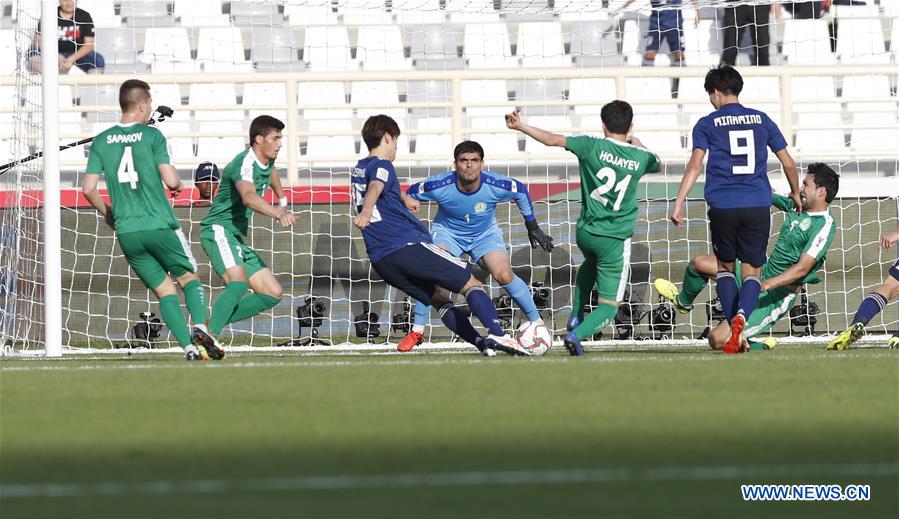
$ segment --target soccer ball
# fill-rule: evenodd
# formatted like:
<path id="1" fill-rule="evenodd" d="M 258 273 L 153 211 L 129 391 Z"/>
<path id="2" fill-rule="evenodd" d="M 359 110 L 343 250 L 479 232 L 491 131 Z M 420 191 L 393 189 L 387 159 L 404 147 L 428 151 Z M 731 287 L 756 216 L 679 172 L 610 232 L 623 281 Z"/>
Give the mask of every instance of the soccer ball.
<path id="1" fill-rule="evenodd" d="M 543 355 L 550 350 L 552 343 L 552 334 L 541 321 L 535 322 L 527 322 L 521 325 L 515 332 L 515 338 L 521 347 L 527 351 L 533 356 L 538 356 Z"/>

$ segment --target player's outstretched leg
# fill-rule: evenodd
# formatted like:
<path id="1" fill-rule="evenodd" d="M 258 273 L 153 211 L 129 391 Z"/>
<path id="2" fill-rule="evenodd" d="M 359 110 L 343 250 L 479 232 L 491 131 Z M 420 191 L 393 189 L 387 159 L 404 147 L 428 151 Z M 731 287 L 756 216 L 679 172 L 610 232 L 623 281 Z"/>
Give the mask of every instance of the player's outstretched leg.
<path id="1" fill-rule="evenodd" d="M 430 306 L 416 300 L 414 310 L 412 330 L 407 335 L 397 346 L 397 351 L 406 352 L 411 351 L 414 347 L 423 343 L 424 339 L 423 332 L 431 310 Z"/>
<path id="2" fill-rule="evenodd" d="M 888 302 L 888 298 L 877 290 L 884 288 L 887 294 L 893 293 L 886 285 L 891 282 L 890 278 L 874 291 L 868 294 L 859 306 L 853 318 L 851 325 L 828 344 L 826 350 L 837 350 L 842 351 L 850 348 L 850 346 L 864 335 L 864 328 L 870 321 L 874 317 L 881 312 Z M 899 286 L 899 281 L 895 283 Z"/>
<path id="3" fill-rule="evenodd" d="M 489 343 L 485 343 L 484 337 L 477 333 L 466 315 L 454 306 L 453 302 L 446 302 L 440 308 L 438 312 L 444 325 L 454 333 L 476 347 L 484 356 L 495 356 L 495 349 Z"/>
<path id="4" fill-rule="evenodd" d="M 899 332 L 898 332 L 892 336 L 888 339 L 887 344 L 888 349 L 894 350 L 899 349 Z"/>
<path id="5" fill-rule="evenodd" d="M 528 353 L 520 347 L 517 342 L 503 331 L 499 324 L 499 320 L 496 309 L 483 287 L 478 283 L 462 291 L 472 313 L 476 315 L 488 332 L 488 336 L 484 340 L 486 345 L 493 349 L 513 355 L 528 355 Z"/>
<path id="6" fill-rule="evenodd" d="M 661 296 L 672 303 L 680 313 L 686 313 L 692 310 L 694 301 L 706 286 L 707 280 L 715 276 L 717 269 L 717 261 L 713 255 L 695 256 L 690 262 L 685 270 L 682 285 L 682 290 L 678 291 L 677 287 L 667 279 L 657 278 L 654 283 L 655 288 Z"/>

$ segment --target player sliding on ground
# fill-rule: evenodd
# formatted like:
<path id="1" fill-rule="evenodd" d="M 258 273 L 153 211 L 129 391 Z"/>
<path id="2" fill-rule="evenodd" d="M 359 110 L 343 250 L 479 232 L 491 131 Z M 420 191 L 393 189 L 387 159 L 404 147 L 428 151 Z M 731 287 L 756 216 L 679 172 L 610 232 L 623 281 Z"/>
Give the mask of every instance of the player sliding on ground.
<path id="1" fill-rule="evenodd" d="M 822 268 L 826 252 L 835 236 L 836 226 L 828 207 L 839 189 L 839 176 L 824 163 L 809 164 L 800 195 L 802 212 L 797 215 L 794 201 L 787 197 L 773 194 L 773 205 L 787 213 L 770 257 L 761 270 L 761 290 L 756 307 L 746 323 L 740 350 L 767 349 L 771 346 L 747 340 L 764 333 L 791 310 L 804 283 L 814 284 L 821 282 L 816 272 Z M 681 292 L 670 281 L 659 278 L 654 283 L 656 290 L 682 313 L 692 310 L 694 300 L 705 287 L 707 280 L 715 278 L 718 273 L 718 263 L 712 254 L 692 258 L 685 272 Z M 723 322 L 710 331 L 708 342 L 713 349 L 722 350 L 730 335 L 729 325 Z M 735 263 L 735 271 L 739 277 L 742 265 L 738 259 Z"/>
<path id="2" fill-rule="evenodd" d="M 353 169 L 351 181 L 353 204 L 356 214 L 352 223 L 361 230 L 372 267 L 385 282 L 419 301 L 436 307 L 444 324 L 453 332 L 475 346 L 483 355 L 492 356 L 498 350 L 514 355 L 528 355 L 514 339 L 504 333 L 500 325 L 495 307 L 481 284 L 471 274 L 471 265 L 434 244 L 429 233 L 422 223 L 407 207 L 392 162 L 396 159 L 397 140 L 400 135 L 399 125 L 387 115 L 377 115 L 368 118 L 362 129 L 362 137 L 370 154 L 358 162 Z M 488 330 L 488 337 L 483 337 L 476 332 L 465 314 L 454 306 L 447 291 L 464 295 L 471 311 Z"/>
<path id="3" fill-rule="evenodd" d="M 522 310 L 529 321 L 542 321 L 527 284 L 513 272 L 508 251 L 495 217 L 496 203 L 514 200 L 523 216 L 532 247 L 540 246 L 546 253 L 553 249 L 552 238 L 543 233 L 536 220 L 533 205 L 525 184 L 509 177 L 482 170 L 484 165 L 484 149 L 477 142 L 465 141 L 456 146 L 454 153 L 455 170 L 430 177 L 409 187 L 406 193 L 406 205 L 413 211 L 418 211 L 421 202 L 431 201 L 437 202 L 439 209 L 431 225 L 430 233 L 434 243 L 457 257 L 467 254 L 491 275 L 509 294 Z M 409 351 L 424 341 L 423 333 L 431 308 L 420 301 L 416 301 L 412 331 L 396 346 L 401 351 Z"/>
<path id="4" fill-rule="evenodd" d="M 738 353 L 742 347 L 742 332 L 756 305 L 761 289 L 760 273 L 766 261 L 767 240 L 770 234 L 770 209 L 772 195 L 767 169 L 767 147 L 771 149 L 781 163 L 791 190 L 790 196 L 798 213 L 801 207 L 798 176 L 794 161 L 787 150 L 787 143 L 776 124 L 763 112 L 741 106 L 738 97 L 744 85 L 741 75 L 730 66 L 722 65 L 707 72 L 704 86 L 715 111 L 699 120 L 693 129 L 693 148 L 670 219 L 678 227 L 684 222 L 684 204 L 702 169 L 703 157 L 709 151 L 704 196 L 708 206 L 709 225 L 714 254 L 717 258 L 716 287 L 731 333 L 722 350 L 729 354 Z M 735 260 L 740 260 L 742 267 L 741 287 L 735 277 Z"/>
<path id="5" fill-rule="evenodd" d="M 865 297 L 859 306 L 855 314 L 851 325 L 826 346 L 828 350 L 846 350 L 864 334 L 864 328 L 875 315 L 883 310 L 887 303 L 899 294 L 899 259 L 888 269 L 888 275 L 881 284 Z M 895 231 L 886 234 L 881 237 L 879 246 L 886 250 L 899 240 L 899 228 Z M 888 339 L 887 346 L 891 349 L 899 349 L 899 330 Z"/>
<path id="6" fill-rule="evenodd" d="M 208 214 L 201 222 L 201 243 L 215 272 L 225 283 L 225 287 L 213 305 L 208 327 L 211 337 L 218 337 L 225 326 L 255 316 L 277 304 L 282 296 L 282 288 L 276 277 L 259 255 L 245 243 L 250 216 L 255 212 L 271 217 L 286 227 L 291 227 L 296 221 L 296 216 L 287 210 L 287 201 L 274 163 L 282 144 L 283 123 L 274 117 L 262 114 L 251 122 L 249 133 L 250 148 L 241 152 L 223 169 L 218 189 Z M 261 198 L 270 186 L 279 200 L 279 206 L 273 206 Z M 223 349 L 216 343 L 214 348 L 224 353 Z"/>
<path id="7" fill-rule="evenodd" d="M 521 119 L 517 111 L 505 116 L 508 128 L 517 130 L 548 146 L 564 147 L 578 157 L 581 186 L 581 213 L 577 223 L 576 240 L 585 258 L 578 271 L 572 304 L 572 314 L 567 324 L 568 333 L 564 339 L 565 346 L 571 355 L 585 355 L 580 341 L 592 336 L 613 320 L 629 279 L 631 241 L 637 214 L 636 193 L 638 181 L 646 173 L 660 172 L 661 166 L 657 156 L 643 147 L 637 138 L 627 138 L 632 129 L 633 109 L 625 101 L 612 101 L 601 108 L 604 138 L 586 136 L 566 137 L 527 125 Z M 589 301 L 591 291 L 595 284 L 598 295 L 598 306 L 584 319 L 584 307 Z"/>
<path id="8" fill-rule="evenodd" d="M 139 80 L 127 80 L 120 86 L 119 101 L 122 112 L 120 123 L 97 135 L 93 140 L 82 186 L 84 196 L 114 230 L 126 259 L 138 276 L 158 297 L 161 316 L 184 351 L 187 360 L 204 360 L 209 357 L 202 345 L 212 340 L 203 327 L 208 315 L 205 290 L 196 275 L 196 262 L 165 192 L 167 186 L 174 196 L 181 191 L 182 186 L 176 170 L 171 163 L 166 139 L 158 129 L 147 124 L 153 111 L 149 84 Z M 185 295 L 185 302 L 194 324 L 193 332 L 189 329 L 181 308 L 175 285 L 169 274 L 177 280 Z M 100 175 L 104 175 L 112 207 L 107 206 L 97 189 Z"/>

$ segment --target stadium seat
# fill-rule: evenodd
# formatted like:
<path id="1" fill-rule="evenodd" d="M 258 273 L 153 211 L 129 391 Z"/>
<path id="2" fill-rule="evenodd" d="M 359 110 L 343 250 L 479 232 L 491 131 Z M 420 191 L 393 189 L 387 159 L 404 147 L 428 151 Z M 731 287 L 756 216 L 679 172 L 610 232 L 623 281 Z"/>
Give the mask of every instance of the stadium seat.
<path id="1" fill-rule="evenodd" d="M 393 21 L 392 13 L 388 12 L 384 0 L 342 0 L 338 5 L 337 9 L 338 15 L 342 16 L 343 24 L 352 26 L 377 25 L 390 25 Z"/>
<path id="2" fill-rule="evenodd" d="M 668 100 L 672 99 L 672 84 L 670 79 L 659 77 L 637 77 L 635 78 L 626 78 L 624 99 L 628 99 L 634 107 L 635 112 L 642 110 L 646 112 L 644 109 L 647 105 L 641 105 L 640 100 Z M 660 113 L 676 111 L 676 105 L 672 104 L 657 104 L 648 106 L 653 107 L 648 111 Z"/>
<path id="3" fill-rule="evenodd" d="M 521 59 L 522 66 L 526 68 L 564 67 L 571 66 L 571 58 L 565 54 L 561 23 L 551 22 L 524 22 L 519 24 L 518 29 L 516 52 Z"/>
<path id="4" fill-rule="evenodd" d="M 416 26 L 423 25 L 443 24 L 446 19 L 446 13 L 440 9 L 440 0 L 393 0 L 392 5 L 392 12 L 396 14 L 396 20 L 399 25 L 412 25 Z M 416 31 L 421 28 L 416 27 Z"/>
<path id="5" fill-rule="evenodd" d="M 411 37 L 410 57 L 415 68 L 427 70 L 439 70 L 462 69 L 465 65 L 464 60 L 458 56 L 456 33 L 451 26 L 435 25 L 422 27 L 413 31 Z"/>
<path id="6" fill-rule="evenodd" d="M 841 98 L 883 98 L 883 101 L 845 101 L 847 110 L 851 113 L 860 112 L 875 112 L 880 111 L 895 112 L 896 106 L 896 98 L 891 95 L 890 78 L 884 75 L 872 76 L 848 76 L 843 76 Z"/>
<path id="7" fill-rule="evenodd" d="M 452 161 L 452 153 L 453 145 L 451 132 L 452 126 L 452 122 L 451 118 L 431 117 L 418 119 L 416 128 L 420 131 L 427 131 L 430 133 L 420 133 L 415 136 L 415 156 L 421 156 L 429 155 L 442 158 L 427 160 L 428 163 L 449 165 Z M 417 157 L 416 160 L 422 160 Z"/>
<path id="8" fill-rule="evenodd" d="M 739 97 L 742 103 L 747 106 L 756 106 L 762 103 L 770 104 L 779 102 L 780 96 L 780 81 L 779 77 L 767 76 L 745 76 L 743 89 Z"/>
<path id="9" fill-rule="evenodd" d="M 252 64 L 245 60 L 244 46 L 240 29 L 236 27 L 205 27 L 199 29 L 198 38 L 197 55 L 196 59 L 198 64 L 202 65 L 204 72 L 252 72 Z"/>
<path id="10" fill-rule="evenodd" d="M 234 135 L 217 137 L 216 136 L 202 137 L 197 138 L 197 149 L 196 156 L 198 161 L 211 161 L 220 164 L 224 164 L 231 160 L 234 156 L 248 147 L 248 137 Z M 198 125 L 198 131 L 202 133 L 211 133 L 215 135 L 221 135 L 227 133 L 239 134 L 243 135 L 245 131 L 242 121 L 200 121 Z"/>
<path id="11" fill-rule="evenodd" d="M 560 101 L 564 99 L 562 79 L 528 79 L 515 82 L 515 101 Z M 525 116 L 532 116 L 563 115 L 568 112 L 568 107 L 560 105 L 551 106 L 537 106 L 524 106 L 520 109 Z"/>
<path id="12" fill-rule="evenodd" d="M 180 20 L 179 23 L 181 27 L 210 27 L 227 26 L 230 22 L 228 16 L 223 13 L 222 4 L 223 0 L 175 0 L 174 7 L 174 16 Z"/>
<path id="13" fill-rule="evenodd" d="M 463 55 L 467 60 L 469 68 L 517 68 L 518 60 L 512 56 L 508 29 L 505 23 L 472 23 L 465 26 Z"/>
<path id="14" fill-rule="evenodd" d="M 411 62 L 405 58 L 402 36 L 399 25 L 387 25 L 381 26 L 367 25 L 359 28 L 357 42 L 356 60 L 360 62 L 363 70 L 406 70 L 411 69 Z"/>
<path id="15" fill-rule="evenodd" d="M 353 116 L 351 108 L 311 109 L 304 108 L 305 106 L 315 104 L 321 105 L 323 104 L 347 106 L 345 84 L 341 82 L 301 82 L 297 86 L 298 98 L 297 103 L 303 111 L 303 119 L 351 119 Z"/>
<path id="16" fill-rule="evenodd" d="M 174 24 L 174 17 L 168 13 L 167 2 L 163 0 L 130 0 L 121 3 L 121 10 L 120 14 L 129 27 L 172 27 Z"/>
<path id="17" fill-rule="evenodd" d="M 345 26 L 316 26 L 306 28 L 304 39 L 304 60 L 312 71 L 345 71 L 358 69 L 358 65 L 350 56 L 349 36 Z"/>
<path id="18" fill-rule="evenodd" d="M 616 98 L 616 91 L 615 80 L 611 78 L 575 78 L 570 80 L 569 91 L 569 100 L 573 102 L 574 112 L 581 115 L 586 114 L 599 114 L 601 110 L 602 105 Z M 588 105 L 583 102 L 598 103 Z"/>
<path id="19" fill-rule="evenodd" d="M 575 65 L 579 67 L 599 67 L 620 66 L 623 62 L 623 58 L 619 53 L 616 39 L 617 25 L 610 22 L 578 22 L 571 25 L 571 38 L 570 53 L 574 58 Z"/>
<path id="20" fill-rule="evenodd" d="M 556 133 L 566 135 L 571 133 L 572 124 L 571 117 L 566 115 L 553 115 L 551 116 L 538 116 L 528 117 L 526 122 L 530 125 Z M 559 160 L 567 160 L 571 157 L 565 149 L 557 146 L 546 146 L 539 142 L 530 138 L 524 140 L 525 145 L 524 150 L 527 155 L 555 155 L 559 156 Z"/>
<path id="21" fill-rule="evenodd" d="M 90 14 L 96 28 L 103 28 L 105 29 L 121 27 L 122 23 L 121 17 L 115 13 L 115 4 L 114 0 L 78 0 L 77 7 L 86 11 Z"/>
<path id="22" fill-rule="evenodd" d="M 656 153 L 671 152 L 680 152 L 683 148 L 681 141 L 682 130 L 677 129 L 679 122 L 678 114 L 673 113 L 657 113 L 651 116 L 644 115 L 634 120 L 634 134 L 643 144 L 646 148 Z M 644 128 L 662 128 L 660 129 L 642 129 Z"/>
<path id="23" fill-rule="evenodd" d="M 104 56 L 108 74 L 113 69 L 132 72 L 146 72 L 146 64 L 140 62 L 136 33 L 133 29 L 125 28 L 98 28 L 95 32 L 95 50 Z"/>
<path id="24" fill-rule="evenodd" d="M 242 105 L 249 110 L 249 118 L 252 119 L 259 115 L 266 114 L 270 115 L 279 119 L 286 123 L 286 111 L 267 108 L 268 109 L 255 108 L 258 106 L 286 106 L 286 84 L 275 82 L 273 83 L 250 83 L 244 84 L 243 88 Z"/>
<path id="25" fill-rule="evenodd" d="M 505 80 L 469 80 L 467 81 L 462 81 L 461 90 L 461 98 L 462 104 L 468 115 L 472 117 L 493 116 L 501 117 L 513 109 L 509 106 L 472 106 L 473 103 L 482 103 L 487 102 L 506 103 L 509 99 L 507 86 Z"/>
<path id="26" fill-rule="evenodd" d="M 546 0 L 500 0 L 500 13 L 502 18 L 509 22 L 550 22 L 554 20 L 554 13 L 549 7 Z"/>
<path id="27" fill-rule="evenodd" d="M 313 0 L 300 5 L 289 3 L 284 7 L 284 15 L 288 17 L 288 23 L 293 26 L 321 26 L 336 25 L 338 21 L 337 13 L 333 10 L 330 0 Z"/>
<path id="28" fill-rule="evenodd" d="M 874 18 L 879 17 L 880 13 L 877 5 L 871 2 L 866 5 L 832 5 L 831 10 L 834 17 L 838 19 L 841 24 L 844 19 L 851 18 Z M 880 2 L 885 6 L 891 2 Z M 885 15 L 889 16 L 889 14 L 885 12 Z"/>
<path id="29" fill-rule="evenodd" d="M 150 65 L 152 73 L 164 73 L 181 72 L 192 73 L 196 71 L 196 65 L 191 56 L 191 50 L 187 30 L 180 28 L 150 28 L 145 31 L 145 38 L 144 49 L 140 56 L 141 61 Z"/>
<path id="30" fill-rule="evenodd" d="M 351 105 L 357 110 L 357 118 L 363 121 L 373 115 L 384 114 L 396 119 L 405 118 L 406 112 L 405 108 L 379 108 L 378 105 L 399 104 L 398 87 L 396 81 L 356 81 L 351 84 L 350 97 Z M 365 108 L 361 105 L 374 105 Z"/>
<path id="31" fill-rule="evenodd" d="M 178 108 L 183 105 L 179 85 L 175 84 L 153 83 L 150 85 L 153 104 L 157 106 L 162 105 L 168 106 L 176 110 L 174 118 L 178 120 L 186 120 L 190 118 L 187 114 L 179 113 Z"/>
<path id="32" fill-rule="evenodd" d="M 263 3 L 248 1 L 239 1 L 231 0 L 231 15 L 232 23 L 239 26 L 260 25 L 272 27 L 283 24 L 283 16 L 278 10 L 278 5 L 271 3 Z"/>
<path id="33" fill-rule="evenodd" d="M 309 130 L 311 134 L 308 139 L 307 146 L 304 158 L 311 162 L 315 162 L 324 166 L 330 164 L 337 166 L 345 165 L 346 159 L 357 155 L 354 136 L 350 135 L 330 135 L 329 132 L 348 132 L 353 130 L 351 120 L 331 119 L 317 119 L 309 121 Z"/>
<path id="34" fill-rule="evenodd" d="M 843 130 L 835 128 L 843 123 L 839 113 L 803 113 L 798 115 L 798 128 L 796 132 L 796 146 L 799 150 L 830 151 L 842 150 L 846 144 Z"/>
<path id="35" fill-rule="evenodd" d="M 826 21 L 822 19 L 793 19 L 784 21 L 783 54 L 789 65 L 816 65 L 835 64 L 836 58 L 830 49 L 830 37 Z"/>
<path id="36" fill-rule="evenodd" d="M 234 83 L 215 82 L 217 83 L 199 83 L 191 84 L 189 90 L 189 103 L 192 107 L 197 106 L 229 106 L 237 104 L 236 87 Z M 214 121 L 243 121 L 244 116 L 242 111 L 233 109 L 229 110 L 194 110 L 194 119 L 199 122 Z"/>
<path id="37" fill-rule="evenodd" d="M 713 66 L 719 62 L 722 49 L 722 36 L 719 32 L 716 20 L 701 19 L 698 26 L 688 21 L 684 22 L 684 58 L 688 66 Z M 684 14 L 685 20 L 692 20 L 692 15 Z"/>
<path id="38" fill-rule="evenodd" d="M 466 25 L 472 23 L 494 23 L 500 21 L 499 13 L 495 10 L 493 0 L 446 0 L 445 5 L 445 10 L 450 13 L 450 22 L 453 24 L 459 24 Z"/>
<path id="39" fill-rule="evenodd" d="M 305 70 L 305 63 L 299 59 L 299 55 L 292 28 L 287 27 L 254 27 L 251 36 L 251 59 L 256 69 L 261 72 L 282 71 L 300 71 Z"/>
<path id="40" fill-rule="evenodd" d="M 425 81 L 411 81 L 408 83 L 407 102 L 412 103 L 447 103 L 452 99 L 450 94 L 451 88 L 449 81 L 443 80 L 427 80 Z M 451 106 L 439 107 L 429 107 L 418 108 L 414 107 L 410 108 L 410 113 L 414 116 L 437 117 L 448 117 L 451 113 Z"/>
<path id="41" fill-rule="evenodd" d="M 101 122 L 115 121 L 119 119 L 119 110 L 112 107 L 118 107 L 118 85 L 87 85 L 80 87 L 79 95 L 80 99 L 80 105 L 85 110 L 87 121 L 92 123 Z M 95 107 L 107 107 L 107 110 L 100 110 Z"/>
<path id="42" fill-rule="evenodd" d="M 522 155 L 519 149 L 519 133 L 506 129 L 503 118 L 492 117 L 488 118 L 471 118 L 471 127 L 470 140 L 480 143 L 485 150 L 485 154 L 489 157 L 498 157 L 503 156 L 518 157 Z M 520 163 L 522 160 L 509 160 L 496 158 L 496 163 Z"/>
<path id="43" fill-rule="evenodd" d="M 892 20 L 891 33 L 891 51 L 893 55 L 894 63 L 899 63 L 899 15 Z M 897 2 L 897 11 L 899 11 L 899 2 Z"/>
<path id="44" fill-rule="evenodd" d="M 561 22 L 591 22 L 604 21 L 608 20 L 608 10 L 603 7 L 601 3 L 587 2 L 583 0 L 554 0 L 553 9 Z"/>
<path id="45" fill-rule="evenodd" d="M 856 150 L 871 151 L 891 151 L 899 154 L 899 125 L 896 112 L 887 112 L 867 112 L 855 113 L 852 120 L 853 128 L 851 134 L 851 147 Z M 886 128 L 858 128 L 867 125 L 879 125 L 886 126 Z"/>
<path id="46" fill-rule="evenodd" d="M 187 133 L 191 133 L 191 126 L 189 122 L 185 121 L 168 121 L 160 125 L 160 129 L 167 138 L 170 149 L 170 157 L 175 164 L 186 164 L 192 167 L 197 165 L 193 164 L 195 155 L 193 141 L 193 137 L 172 137 L 169 135 Z"/>
<path id="47" fill-rule="evenodd" d="M 18 52 L 16 48 L 15 37 L 15 30 L 0 30 L 0 75 L 8 76 L 13 75 L 16 69 Z"/>
<path id="48" fill-rule="evenodd" d="M 642 43 L 644 35 L 648 29 L 648 22 L 635 19 L 628 19 L 623 22 L 622 37 L 622 49 L 621 53 L 627 64 L 633 66 L 638 66 L 642 65 L 643 47 Z"/>
<path id="49" fill-rule="evenodd" d="M 884 37 L 882 25 L 879 17 L 875 18 L 841 18 L 838 22 L 836 52 L 842 64 L 890 64 L 890 56 L 885 49 Z"/>
<path id="50" fill-rule="evenodd" d="M 74 123 L 80 125 L 81 119 L 81 111 L 63 111 L 64 108 L 71 108 L 75 106 L 73 94 L 73 87 L 70 85 L 59 85 L 57 89 L 58 91 L 58 107 L 60 110 L 58 114 L 58 119 L 60 123 Z"/>
<path id="51" fill-rule="evenodd" d="M 793 101 L 792 108 L 794 113 L 808 112 L 841 111 L 840 103 L 835 103 L 836 95 L 835 81 L 833 76 L 793 76 L 791 80 L 791 97 Z M 796 103 L 800 101 L 817 101 L 813 103 Z"/>

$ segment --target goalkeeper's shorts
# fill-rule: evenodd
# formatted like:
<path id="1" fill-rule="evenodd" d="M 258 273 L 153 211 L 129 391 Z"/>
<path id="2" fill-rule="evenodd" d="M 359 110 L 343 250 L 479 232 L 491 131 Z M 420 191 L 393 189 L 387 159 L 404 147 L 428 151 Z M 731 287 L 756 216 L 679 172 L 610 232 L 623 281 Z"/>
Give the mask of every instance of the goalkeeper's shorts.
<path id="1" fill-rule="evenodd" d="M 267 268 L 266 264 L 258 254 L 244 242 L 242 237 L 233 233 L 219 225 L 203 226 L 201 232 L 201 245 L 209 258 L 213 269 L 219 277 L 222 277 L 227 269 L 237 266 L 242 266 L 248 279 L 261 270 Z"/>
<path id="2" fill-rule="evenodd" d="M 117 235 L 118 242 L 128 262 L 138 276 L 148 288 L 154 289 L 161 285 L 169 272 L 176 278 L 188 272 L 196 272 L 197 266 L 188 241 L 181 230 L 164 229 L 158 230 L 131 232 Z"/>

